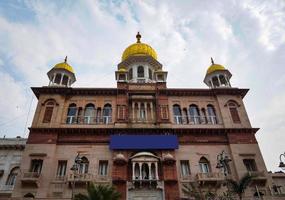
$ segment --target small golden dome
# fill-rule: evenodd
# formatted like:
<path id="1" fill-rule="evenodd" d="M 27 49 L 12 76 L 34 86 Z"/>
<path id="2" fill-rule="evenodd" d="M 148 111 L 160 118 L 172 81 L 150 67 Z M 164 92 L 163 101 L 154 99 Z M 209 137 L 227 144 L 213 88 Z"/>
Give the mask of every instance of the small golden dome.
<path id="1" fill-rule="evenodd" d="M 155 51 L 152 47 L 147 44 L 143 43 L 140 42 L 141 34 L 140 36 L 139 31 L 137 35 L 136 34 L 137 42 L 138 43 L 135 43 L 126 48 L 124 52 L 123 51 L 122 60 L 123 61 L 129 57 L 132 56 L 146 56 L 144 55 L 150 56 L 155 59 L 157 59 L 157 55 Z"/>
<path id="2" fill-rule="evenodd" d="M 74 71 L 72 67 L 73 66 L 70 66 L 67 62 L 67 57 L 65 57 L 65 61 L 61 63 L 56 64 L 53 68 L 56 69 L 64 69 L 72 73 L 74 73 Z"/>
<path id="3" fill-rule="evenodd" d="M 215 64 L 212 58 L 211 59 L 212 65 L 208 68 L 207 73 L 208 74 L 212 73 L 216 71 L 222 70 L 226 70 L 227 69 L 223 66 L 218 64 Z"/>

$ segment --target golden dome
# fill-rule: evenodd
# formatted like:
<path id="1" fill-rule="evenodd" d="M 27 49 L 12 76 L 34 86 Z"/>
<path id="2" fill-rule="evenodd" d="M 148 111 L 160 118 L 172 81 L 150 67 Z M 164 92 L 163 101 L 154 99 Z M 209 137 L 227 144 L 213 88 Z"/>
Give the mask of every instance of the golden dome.
<path id="1" fill-rule="evenodd" d="M 129 57 L 132 56 L 146 56 L 144 55 L 150 56 L 155 59 L 157 59 L 157 55 L 155 51 L 152 47 L 147 44 L 143 43 L 140 42 L 141 34 L 140 36 L 139 31 L 137 35 L 136 34 L 137 42 L 138 43 L 135 43 L 126 48 L 124 52 L 123 51 L 122 60 L 123 61 Z"/>
<path id="2" fill-rule="evenodd" d="M 70 66 L 67 62 L 67 57 L 66 57 L 64 62 L 56 64 L 53 68 L 56 69 L 64 69 L 72 73 L 74 73 L 74 71 L 72 67 L 73 66 Z"/>
<path id="3" fill-rule="evenodd" d="M 216 65 L 211 57 L 212 65 L 208 68 L 207 73 L 208 74 L 213 73 L 213 72 L 221 70 L 226 70 L 226 68 L 224 66 L 217 64 Z"/>

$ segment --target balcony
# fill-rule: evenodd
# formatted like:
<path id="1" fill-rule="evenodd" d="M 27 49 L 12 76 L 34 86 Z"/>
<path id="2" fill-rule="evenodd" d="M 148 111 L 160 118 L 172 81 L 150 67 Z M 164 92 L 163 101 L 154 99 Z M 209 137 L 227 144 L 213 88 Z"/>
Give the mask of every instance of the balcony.
<path id="1" fill-rule="evenodd" d="M 97 175 L 95 178 L 95 182 L 100 183 L 107 183 L 111 182 L 111 178 L 109 176 L 105 175 Z"/>
<path id="2" fill-rule="evenodd" d="M 173 121 L 174 119 L 174 124 L 181 125 L 212 125 L 219 124 L 216 116 L 210 116 L 206 117 L 194 116 L 195 117 L 189 116 L 188 117 L 182 116 L 174 116 Z"/>
<path id="3" fill-rule="evenodd" d="M 264 171 L 249 171 L 248 174 L 249 175 L 253 176 L 252 183 L 254 185 L 258 185 L 265 186 L 267 181 L 267 179 L 266 175 Z"/>
<path id="4" fill-rule="evenodd" d="M 190 175 L 181 175 L 180 177 L 180 181 L 183 182 L 194 182 L 195 180 L 193 176 L 189 174 Z"/>
<path id="5" fill-rule="evenodd" d="M 53 180 L 52 182 L 55 183 L 62 183 L 66 182 L 67 178 L 66 176 L 56 176 Z"/>
<path id="6" fill-rule="evenodd" d="M 87 116 L 83 117 L 67 116 L 66 120 L 66 124 L 70 124 L 87 125 L 97 125 L 112 124 L 112 117 L 110 116 L 97 117 L 93 117 Z"/>
<path id="7" fill-rule="evenodd" d="M 69 174 L 68 178 L 67 176 L 67 181 L 71 184 L 75 183 L 76 184 L 85 184 L 93 181 L 93 178 L 92 174 L 86 173 L 84 174 Z"/>
<path id="8" fill-rule="evenodd" d="M 131 182 L 127 182 L 127 185 L 128 189 L 143 188 L 162 189 L 163 187 L 163 181 L 156 180 L 152 179 L 154 180 L 140 180 L 136 179 Z"/>
<path id="9" fill-rule="evenodd" d="M 202 185 L 213 185 L 220 186 L 220 185 L 225 179 L 225 177 L 223 173 L 218 172 L 216 173 L 198 173 L 196 176 L 198 182 Z"/>
<path id="10" fill-rule="evenodd" d="M 2 185 L 0 188 L 1 193 L 5 192 L 6 193 L 11 193 L 14 188 L 14 185 Z"/>
<path id="11" fill-rule="evenodd" d="M 41 176 L 40 172 L 23 172 L 21 175 L 21 181 L 22 185 L 28 186 L 39 187 L 41 178 Z"/>

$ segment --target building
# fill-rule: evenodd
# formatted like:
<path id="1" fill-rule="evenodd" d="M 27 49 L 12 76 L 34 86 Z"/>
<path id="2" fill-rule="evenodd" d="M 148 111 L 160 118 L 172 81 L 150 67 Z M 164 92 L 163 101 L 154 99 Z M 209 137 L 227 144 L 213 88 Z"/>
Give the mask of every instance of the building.
<path id="1" fill-rule="evenodd" d="M 48 199 L 70 199 L 74 193 L 85 192 L 86 185 L 91 182 L 102 184 L 113 184 L 122 195 L 122 199 L 171 200 L 187 198 L 187 194 L 182 191 L 183 185 L 196 184 L 202 192 L 221 193 L 226 190 L 225 177 L 236 180 L 249 173 L 255 175 L 251 185 L 246 191 L 246 199 L 253 199 L 257 198 L 272 199 L 271 186 L 272 182 L 267 173 L 266 167 L 255 137 L 258 128 L 252 128 L 244 105 L 243 100 L 249 90 L 233 87 L 230 83 L 231 73 L 224 66 L 214 63 L 213 59 L 205 75 L 204 82 L 209 88 L 201 89 L 171 89 L 166 86 L 168 73 L 163 70 L 163 65 L 158 61 L 156 52 L 150 45 L 141 42 L 141 35 L 137 33 L 137 42 L 126 48 L 115 73 L 117 88 L 75 88 L 71 86 L 76 80 L 75 74 L 72 67 L 65 61 L 54 66 L 47 74 L 50 81 L 48 86 L 31 88 L 38 99 L 38 103 L 30 131 L 21 166 L 21 177 L 17 179 L 15 190 L 12 195 L 13 199 L 31 198 Z"/>
<path id="2" fill-rule="evenodd" d="M 1 138 L 0 141 L 0 199 L 5 199 L 5 200 L 11 196 L 18 173 L 19 175 L 20 170 L 20 166 L 22 154 L 24 150 L 26 142 L 26 139 L 18 137 L 16 138 Z"/>

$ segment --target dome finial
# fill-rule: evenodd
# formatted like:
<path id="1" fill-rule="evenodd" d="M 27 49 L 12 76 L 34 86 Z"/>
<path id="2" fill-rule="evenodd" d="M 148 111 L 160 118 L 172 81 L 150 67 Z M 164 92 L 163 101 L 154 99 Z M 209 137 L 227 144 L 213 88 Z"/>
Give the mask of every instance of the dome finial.
<path id="1" fill-rule="evenodd" d="M 67 63 L 67 55 L 64 60 L 65 63 Z"/>
<path id="2" fill-rule="evenodd" d="M 138 32 L 136 36 L 137 40 L 137 43 L 142 43 L 140 42 L 141 36 L 139 32 Z"/>
<path id="3" fill-rule="evenodd" d="M 211 62 L 213 66 L 215 64 L 213 58 L 211 56 Z"/>

